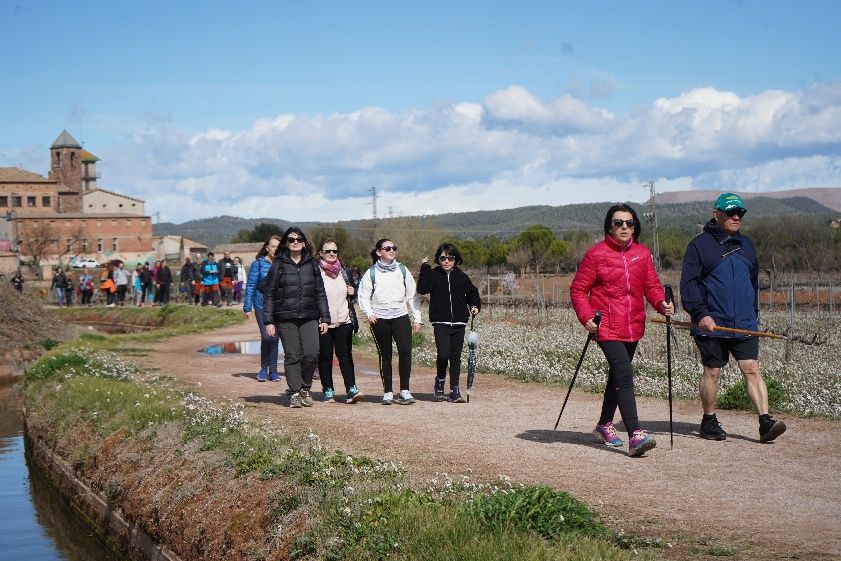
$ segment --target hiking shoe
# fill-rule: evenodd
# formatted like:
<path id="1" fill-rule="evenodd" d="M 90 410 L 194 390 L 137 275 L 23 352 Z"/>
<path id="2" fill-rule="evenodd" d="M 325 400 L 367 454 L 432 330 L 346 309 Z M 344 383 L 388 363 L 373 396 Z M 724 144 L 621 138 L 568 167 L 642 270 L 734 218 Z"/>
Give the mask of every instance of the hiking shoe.
<path id="1" fill-rule="evenodd" d="M 405 390 L 401 390 L 396 399 L 397 403 L 405 405 L 414 404 L 415 400 L 409 391 L 404 389 Z"/>
<path id="2" fill-rule="evenodd" d="M 715 415 L 709 416 L 711 417 L 704 416 L 701 423 L 699 433 L 702 438 L 710 440 L 723 441 L 727 439 L 727 433 L 722 428 Z"/>
<path id="3" fill-rule="evenodd" d="M 385 392 L 382 399 L 382 404 L 385 405 L 391 405 L 393 402 L 393 392 Z"/>
<path id="4" fill-rule="evenodd" d="M 304 407 L 313 407 L 313 400 L 311 394 L 309 390 L 302 389 L 300 392 L 301 396 L 301 402 Z"/>
<path id="5" fill-rule="evenodd" d="M 440 378 L 436 377 L 435 380 L 433 394 L 433 401 L 444 401 L 446 398 L 444 391 L 445 382 L 445 378 Z"/>
<path id="6" fill-rule="evenodd" d="M 653 449 L 656 445 L 655 437 L 647 435 L 645 431 L 639 430 L 635 430 L 629 442 L 629 450 L 628 454 L 633 457 L 642 455 L 647 451 Z"/>
<path id="7" fill-rule="evenodd" d="M 456 386 L 451 388 L 451 392 L 448 401 L 451 403 L 462 403 L 466 402 L 465 398 L 462 395 L 458 386 Z"/>
<path id="8" fill-rule="evenodd" d="M 257 381 L 261 382 L 265 382 L 267 378 L 267 369 L 265 368 L 261 368 L 257 375 Z"/>
<path id="9" fill-rule="evenodd" d="M 771 442 L 786 431 L 786 426 L 784 422 L 779 420 L 775 420 L 769 417 L 764 423 L 760 423 L 760 442 Z"/>
<path id="10" fill-rule="evenodd" d="M 302 406 L 302 402 L 301 397 L 299 393 L 295 393 L 290 396 L 290 403 L 289 407 L 292 408 L 301 408 Z"/>
<path id="11" fill-rule="evenodd" d="M 364 396 L 358 389 L 356 385 L 353 385 L 347 392 L 347 396 L 346 403 L 351 404 L 356 403 L 362 400 Z"/>
<path id="12" fill-rule="evenodd" d="M 269 373 L 269 381 L 274 382 L 280 381 L 281 377 L 278 372 L 274 371 Z"/>
<path id="13" fill-rule="evenodd" d="M 593 434 L 597 440 L 601 441 L 604 445 L 614 447 L 622 446 L 624 442 L 618 433 L 612 421 L 610 421 L 602 425 L 597 425 L 593 432 Z"/>
<path id="14" fill-rule="evenodd" d="M 334 390 L 329 388 L 327 388 L 323 390 L 323 396 L 322 400 L 323 402 L 327 402 L 334 403 L 335 399 Z"/>

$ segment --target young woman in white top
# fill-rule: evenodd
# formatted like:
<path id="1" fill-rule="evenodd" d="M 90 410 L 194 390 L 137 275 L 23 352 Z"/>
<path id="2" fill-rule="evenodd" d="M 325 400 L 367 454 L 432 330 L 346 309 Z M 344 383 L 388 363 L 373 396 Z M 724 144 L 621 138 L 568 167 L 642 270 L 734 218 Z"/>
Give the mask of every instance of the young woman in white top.
<path id="1" fill-rule="evenodd" d="M 380 239 L 370 254 L 374 264 L 362 277 L 359 289 L 359 304 L 369 323 L 379 354 L 379 367 L 384 390 L 382 404 L 389 405 L 394 401 L 400 404 L 411 404 L 415 401 L 409 390 L 412 335 L 420 332 L 421 324 L 420 304 L 414 279 L 406 267 L 396 260 L 397 246 L 390 239 Z M 393 394 L 392 375 L 392 338 L 396 344 L 398 351 L 398 367 L 400 382 L 400 391 L 396 399 Z"/>
<path id="2" fill-rule="evenodd" d="M 327 332 L 319 336 L 320 350 L 318 362 L 319 375 L 323 390 L 323 401 L 328 402 L 335 402 L 335 391 L 332 373 L 332 364 L 334 352 L 338 360 L 346 391 L 346 403 L 357 403 L 363 399 L 363 395 L 356 386 L 354 365 L 352 354 L 352 338 L 356 321 L 356 316 L 353 303 L 356 295 L 356 287 L 353 282 L 352 276 L 345 268 L 339 257 L 339 249 L 336 241 L 329 238 L 320 243 L 319 266 L 326 293 L 331 321 Z"/>

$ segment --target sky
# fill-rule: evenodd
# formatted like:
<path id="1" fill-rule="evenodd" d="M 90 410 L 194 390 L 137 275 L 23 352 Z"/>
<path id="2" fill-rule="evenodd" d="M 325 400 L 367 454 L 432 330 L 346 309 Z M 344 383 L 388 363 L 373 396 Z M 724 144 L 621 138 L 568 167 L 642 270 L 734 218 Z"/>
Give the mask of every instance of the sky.
<path id="1" fill-rule="evenodd" d="M 401 216 L 587 202 L 646 201 L 648 180 L 661 192 L 694 189 L 761 191 L 841 185 L 841 2 L 758 0 L 570 2 L 566 1 L 284 2 L 159 1 L 123 2 L 92 0 L 79 4 L 33 0 L 0 0 L 0 167 L 17 167 L 47 175 L 50 145 L 65 128 L 98 158 L 99 186 L 145 200 L 147 214 L 173 223 L 219 215 L 324 222 L 371 217 L 372 187 L 376 187 L 378 216 Z"/>

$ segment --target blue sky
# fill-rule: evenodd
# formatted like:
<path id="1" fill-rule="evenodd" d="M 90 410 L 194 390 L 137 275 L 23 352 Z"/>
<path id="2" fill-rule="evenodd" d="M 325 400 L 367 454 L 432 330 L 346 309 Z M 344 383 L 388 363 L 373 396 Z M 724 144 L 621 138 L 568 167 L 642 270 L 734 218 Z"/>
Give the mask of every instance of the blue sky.
<path id="1" fill-rule="evenodd" d="M 81 5 L 0 0 L 0 76 L 0 164 L 46 174 L 48 146 L 65 127 L 100 159 L 101 186 L 145 199 L 148 211 L 174 222 L 221 214 L 328 220 L 369 216 L 368 188 L 375 184 L 383 198 L 379 204 L 397 214 L 435 213 L 443 200 L 457 200 L 459 210 L 517 207 L 526 204 L 645 199 L 640 183 L 655 179 L 659 191 L 701 188 L 772 190 L 798 187 L 841 186 L 841 38 L 841 2 L 722 1 L 706 2 L 244 2 L 87 2 Z"/>

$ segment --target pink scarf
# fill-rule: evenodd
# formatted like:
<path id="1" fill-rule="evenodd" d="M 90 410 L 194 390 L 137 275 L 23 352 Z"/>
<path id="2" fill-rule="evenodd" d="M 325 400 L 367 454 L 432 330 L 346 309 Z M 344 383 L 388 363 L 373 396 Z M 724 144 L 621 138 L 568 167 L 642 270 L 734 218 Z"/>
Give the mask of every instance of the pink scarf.
<path id="1" fill-rule="evenodd" d="M 342 270 L 342 265 L 340 260 L 337 260 L 334 264 L 329 264 L 323 260 L 319 261 L 321 269 L 331 278 L 334 279 L 338 277 Z"/>

